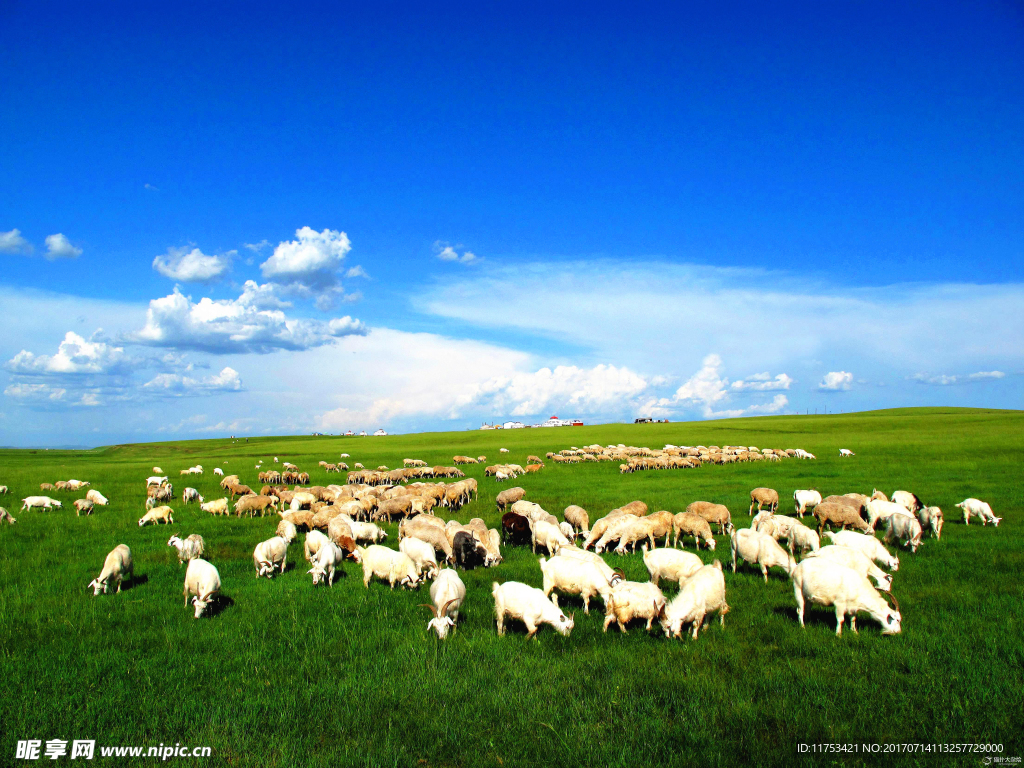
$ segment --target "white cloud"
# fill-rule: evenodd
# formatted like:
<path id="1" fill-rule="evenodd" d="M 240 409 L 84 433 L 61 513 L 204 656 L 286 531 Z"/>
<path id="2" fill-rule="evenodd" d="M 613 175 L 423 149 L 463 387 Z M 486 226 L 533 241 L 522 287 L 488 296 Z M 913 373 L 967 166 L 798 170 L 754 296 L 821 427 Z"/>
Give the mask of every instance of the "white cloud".
<path id="1" fill-rule="evenodd" d="M 257 243 L 248 243 L 244 244 L 244 247 L 256 253 L 258 253 L 265 249 L 270 247 L 271 243 L 266 239 L 264 239 Z"/>
<path id="2" fill-rule="evenodd" d="M 361 265 L 355 265 L 347 270 L 345 273 L 345 278 L 353 278 L 358 277 L 369 278 L 369 275 Z"/>
<path id="3" fill-rule="evenodd" d="M 10 385 L 4 389 L 4 395 L 26 402 L 47 403 L 51 404 L 63 402 L 67 393 L 67 389 L 44 383 L 35 383 L 19 382 Z"/>
<path id="4" fill-rule="evenodd" d="M 159 188 L 149 183 L 145 183 L 143 188 L 149 191 L 159 191 Z"/>
<path id="5" fill-rule="evenodd" d="M 1005 373 L 1000 371 L 990 371 L 986 372 L 982 371 L 968 375 L 968 379 L 972 380 L 993 379 L 1000 379 L 1005 377 Z"/>
<path id="6" fill-rule="evenodd" d="M 853 373 L 842 371 L 835 372 L 828 372 L 823 378 L 819 384 L 817 389 L 825 391 L 842 391 L 849 390 L 850 386 L 853 381 Z"/>
<path id="7" fill-rule="evenodd" d="M 252 297 L 256 292 L 245 293 L 237 300 L 214 300 L 203 297 L 197 304 L 176 289 L 172 294 L 150 302 L 145 326 L 125 340 L 141 344 L 203 351 L 217 354 L 242 353 L 267 353 L 274 350 L 298 350 L 330 344 L 341 336 L 366 333 L 366 329 L 361 322 L 347 316 L 327 322 L 289 318 L 280 310 L 259 308 Z"/>
<path id="8" fill-rule="evenodd" d="M 533 372 L 516 373 L 512 376 L 492 378 L 477 387 L 470 397 L 470 401 L 488 403 L 492 411 L 517 417 L 539 415 L 550 415 L 548 411 L 567 409 L 584 413 L 605 412 L 620 412 L 631 408 L 631 400 L 647 389 L 648 383 L 644 378 L 625 368 L 601 364 L 589 369 L 582 369 L 576 366 L 557 366 L 553 369 L 545 367 Z"/>
<path id="9" fill-rule="evenodd" d="M 214 256 L 203 254 L 199 248 L 194 248 L 190 251 L 186 248 L 169 248 L 166 256 L 156 256 L 152 263 L 152 267 L 163 276 L 179 282 L 209 282 L 217 279 L 225 273 L 230 267 L 230 256 Z"/>
<path id="10" fill-rule="evenodd" d="M 256 310 L 289 308 L 293 306 L 291 302 L 283 300 L 279 295 L 281 291 L 280 286 L 273 283 L 259 284 L 252 280 L 248 280 L 244 283 L 243 291 L 238 300 L 239 304 Z"/>
<path id="11" fill-rule="evenodd" d="M 159 396 L 170 397 L 178 397 L 211 394 L 219 392 L 236 392 L 242 390 L 242 383 L 238 372 L 229 367 L 225 367 L 219 374 L 200 379 L 178 374 L 159 374 L 143 386 L 143 391 Z"/>
<path id="12" fill-rule="evenodd" d="M 4 232 L 0 232 L 0 252 L 4 253 L 19 254 L 31 254 L 33 250 L 32 246 L 21 234 L 20 230 L 15 228 L 10 231 Z"/>
<path id="13" fill-rule="evenodd" d="M 76 258 L 82 254 L 82 249 L 74 246 L 65 235 L 59 233 L 48 235 L 45 239 L 47 250 L 45 257 L 48 260 L 53 260 L 65 258 Z"/>
<path id="14" fill-rule="evenodd" d="M 468 264 L 477 261 L 477 255 L 465 249 L 460 257 L 456 249 L 463 246 L 457 245 L 454 247 L 447 243 L 440 241 L 435 241 L 434 246 L 435 254 L 439 260 Z"/>
<path id="15" fill-rule="evenodd" d="M 732 382 L 731 389 L 738 391 L 767 391 L 788 390 L 794 381 L 791 377 L 784 373 L 778 375 L 772 379 L 769 373 L 766 372 L 747 377 L 748 378 Z"/>
<path id="16" fill-rule="evenodd" d="M 347 253 L 352 249 L 346 233 L 328 229 L 318 232 L 307 226 L 296 230 L 296 240 L 280 242 L 271 257 L 259 265 L 264 277 L 287 286 L 299 296 L 315 299 L 318 308 L 325 310 L 330 308 L 336 298 L 342 295 L 343 290 L 337 274 Z"/>
<path id="17" fill-rule="evenodd" d="M 1005 378 L 1005 373 L 998 371 L 981 371 L 965 376 L 941 374 L 937 375 L 931 375 L 923 373 L 918 373 L 908 378 L 923 384 L 939 386 L 947 386 L 986 380 Z"/>
<path id="18" fill-rule="evenodd" d="M 35 355 L 27 350 L 20 351 L 6 365 L 7 370 L 17 374 L 33 375 L 60 374 L 69 375 L 84 374 L 103 375 L 128 373 L 133 362 L 125 353 L 123 347 L 114 346 L 102 341 L 87 341 L 77 333 L 68 331 L 54 356 Z"/>

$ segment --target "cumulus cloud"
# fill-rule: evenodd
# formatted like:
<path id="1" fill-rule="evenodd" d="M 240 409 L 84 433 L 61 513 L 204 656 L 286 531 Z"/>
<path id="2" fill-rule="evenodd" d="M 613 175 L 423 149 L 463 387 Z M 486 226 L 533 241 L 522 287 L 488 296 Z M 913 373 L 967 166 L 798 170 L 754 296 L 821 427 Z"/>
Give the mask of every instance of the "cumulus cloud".
<path id="1" fill-rule="evenodd" d="M 544 414 L 548 411 L 567 408 L 584 413 L 604 411 L 620 412 L 629 407 L 629 401 L 647 389 L 648 383 L 645 378 L 626 368 L 601 364 L 589 369 L 570 366 L 545 367 L 533 372 L 522 372 L 510 376 L 493 378 L 483 383 L 467 396 L 470 402 L 487 403 L 494 412 L 518 417 Z"/>
<path id="2" fill-rule="evenodd" d="M 176 374 L 159 374 L 143 385 L 143 391 L 162 397 L 179 397 L 212 394 L 220 392 L 235 392 L 243 390 L 242 383 L 238 372 L 229 367 L 225 367 L 219 374 L 204 378 L 194 378 L 186 375 Z"/>
<path id="3" fill-rule="evenodd" d="M 467 250 L 463 250 L 461 257 L 456 249 L 463 247 L 461 245 L 451 246 L 450 244 L 440 241 L 435 241 L 434 246 L 435 255 L 439 259 L 443 261 L 455 262 L 463 264 L 468 264 L 477 260 L 477 256 L 473 253 Z"/>
<path id="4" fill-rule="evenodd" d="M 347 270 L 345 273 L 345 278 L 352 278 L 359 277 L 368 278 L 369 275 L 361 265 L 355 265 Z"/>
<path id="5" fill-rule="evenodd" d="M 307 226 L 296 230 L 296 240 L 280 242 L 270 257 L 259 266 L 265 277 L 286 286 L 300 296 L 314 298 L 318 308 L 325 310 L 330 308 L 338 297 L 342 297 L 343 289 L 337 274 L 347 253 L 352 249 L 346 233 L 328 229 L 318 232 Z"/>
<path id="6" fill-rule="evenodd" d="M 45 258 L 52 261 L 53 260 L 67 258 L 76 258 L 82 254 L 82 249 L 74 246 L 65 235 L 59 233 L 48 235 L 45 239 L 47 250 Z"/>
<path id="7" fill-rule="evenodd" d="M 366 332 L 365 326 L 359 321 L 347 316 L 326 322 L 289 318 L 281 310 L 261 308 L 252 297 L 256 292 L 245 293 L 237 300 L 214 300 L 204 297 L 197 304 L 176 289 L 172 294 L 150 302 L 145 326 L 126 339 L 140 344 L 203 351 L 217 354 L 242 353 L 266 353 L 277 350 L 301 350 L 333 343 L 339 337 Z"/>
<path id="8" fill-rule="evenodd" d="M 744 379 L 732 382 L 730 388 L 735 391 L 767 391 L 788 390 L 794 381 L 791 377 L 784 373 L 778 375 L 773 378 L 766 372 L 750 376 Z"/>
<path id="9" fill-rule="evenodd" d="M 165 256 L 156 256 L 152 263 L 152 267 L 163 276 L 179 282 L 211 282 L 222 276 L 230 268 L 230 257 L 205 255 L 199 248 L 188 249 L 184 248 L 169 248 Z"/>
<path id="10" fill-rule="evenodd" d="M 982 371 L 968 375 L 968 379 L 974 381 L 974 380 L 993 379 L 1000 379 L 1005 377 L 1005 373 L 1000 371 L 990 371 L 986 372 Z"/>
<path id="11" fill-rule="evenodd" d="M 248 243 L 244 244 L 244 247 L 256 253 L 258 253 L 271 246 L 271 244 L 266 238 L 257 243 Z"/>
<path id="12" fill-rule="evenodd" d="M 853 379 L 853 374 L 849 372 L 841 371 L 829 372 L 823 377 L 817 388 L 823 391 L 842 391 L 849 390 Z"/>
<path id="13" fill-rule="evenodd" d="M 27 350 L 22 350 L 6 364 L 5 368 L 15 374 L 33 375 L 62 374 L 66 375 L 87 374 L 98 375 L 123 374 L 129 371 L 132 361 L 125 353 L 123 347 L 114 346 L 101 340 L 86 340 L 76 333 L 69 331 L 59 346 L 57 353 L 51 356 L 34 354 Z"/>
<path id="14" fill-rule="evenodd" d="M 20 230 L 16 228 L 6 232 L 0 232 L 0 252 L 4 253 L 19 254 L 31 254 L 33 251 L 33 247 L 21 234 Z"/>
<path id="15" fill-rule="evenodd" d="M 721 375 L 722 367 L 722 358 L 716 354 L 709 354 L 703 359 L 701 369 L 677 389 L 674 398 L 677 402 L 694 402 L 704 404 L 707 409 L 727 396 L 726 388 L 729 382 Z"/>

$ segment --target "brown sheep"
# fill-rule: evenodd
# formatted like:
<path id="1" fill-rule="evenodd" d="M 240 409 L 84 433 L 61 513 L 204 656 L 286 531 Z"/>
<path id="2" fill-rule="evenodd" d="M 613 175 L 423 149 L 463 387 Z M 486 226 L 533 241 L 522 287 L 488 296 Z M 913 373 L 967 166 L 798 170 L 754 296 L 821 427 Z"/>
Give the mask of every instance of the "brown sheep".
<path id="1" fill-rule="evenodd" d="M 823 532 L 826 524 L 839 526 L 842 530 L 849 526 L 868 534 L 873 534 L 873 529 L 866 521 L 862 519 L 859 512 L 853 504 L 843 504 L 832 501 L 824 501 L 815 507 L 811 514 L 819 521 L 819 535 Z"/>
<path id="2" fill-rule="evenodd" d="M 496 503 L 498 511 L 503 512 L 514 503 L 524 498 L 526 494 L 525 489 L 518 487 L 514 487 L 502 491 L 496 495 Z"/>
<path id="3" fill-rule="evenodd" d="M 747 514 L 752 515 L 756 504 L 757 512 L 762 511 L 762 506 L 767 506 L 769 511 L 773 513 L 777 512 L 779 501 L 779 497 L 778 492 L 771 488 L 760 487 L 753 489 L 750 493 L 751 504 Z"/>
<path id="4" fill-rule="evenodd" d="M 686 511 L 697 515 L 708 521 L 709 524 L 717 524 L 719 527 L 719 533 L 722 534 L 730 533 L 734 528 L 731 522 L 731 514 L 725 505 L 717 504 L 706 501 L 696 501 L 687 506 Z"/>
<path id="5" fill-rule="evenodd" d="M 695 545 L 698 550 L 702 539 L 710 550 L 714 550 L 716 545 L 709 523 L 701 516 L 691 512 L 677 513 L 673 518 L 673 530 L 674 536 L 673 547 L 678 546 L 680 535 L 692 535 L 695 540 Z"/>
<path id="6" fill-rule="evenodd" d="M 589 526 L 589 516 L 586 510 L 579 506 L 575 505 L 571 505 L 566 507 L 563 514 L 565 521 L 569 523 L 574 529 L 584 535 L 589 535 L 590 531 Z"/>

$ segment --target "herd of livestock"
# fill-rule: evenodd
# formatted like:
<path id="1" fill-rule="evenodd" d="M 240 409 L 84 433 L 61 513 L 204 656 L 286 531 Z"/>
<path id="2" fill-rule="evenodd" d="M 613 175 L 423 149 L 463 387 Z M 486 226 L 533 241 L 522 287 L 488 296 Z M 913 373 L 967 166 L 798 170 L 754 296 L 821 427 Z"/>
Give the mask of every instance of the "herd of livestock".
<path id="1" fill-rule="evenodd" d="M 459 465 L 483 463 L 487 457 L 455 456 L 452 466 L 430 466 L 421 460 L 405 459 L 401 469 L 319 462 L 325 473 L 348 471 L 346 484 L 310 485 L 310 475 L 287 461 L 277 470 L 258 465 L 259 492 L 215 467 L 225 497 L 206 501 L 195 488 L 185 487 L 180 498 L 213 515 L 279 515 L 275 536 L 254 545 L 253 562 L 256 578 L 285 574 L 290 546 L 303 533 L 302 550 L 313 585 L 332 584 L 346 560 L 361 565 L 365 588 L 375 579 L 413 590 L 430 581 L 429 628 L 443 639 L 456 627 L 467 590 L 456 569 L 499 566 L 502 546 L 527 546 L 538 553 L 541 589 L 517 581 L 493 582 L 492 592 L 498 635 L 510 619 L 522 622 L 531 638 L 543 623 L 568 636 L 575 620 L 558 606 L 558 595 L 579 597 L 588 613 L 592 597 L 601 600 L 605 611 L 604 631 L 614 623 L 624 633 L 632 620 L 644 621 L 649 631 L 657 620 L 666 636 L 681 637 L 685 626 L 695 639 L 700 628 L 716 615 L 722 623 L 729 609 L 721 560 L 707 564 L 679 544 L 716 549 L 714 532 L 728 537 L 732 572 L 744 563 L 759 570 L 767 584 L 770 568 L 781 568 L 791 580 L 801 625 L 807 603 L 834 608 L 839 635 L 847 616 L 854 631 L 858 612 L 879 622 L 882 634 L 900 633 L 903 617 L 890 588 L 900 562 L 889 545 L 916 552 L 926 534 L 940 539 L 944 513 L 909 491 L 823 496 L 813 488 L 793 492 L 793 515 L 779 514 L 779 493 L 763 486 L 750 491 L 749 528 L 737 528 L 726 505 L 694 500 L 684 512 L 650 511 L 641 500 L 624 504 L 592 522 L 588 511 L 574 504 L 565 508 L 561 520 L 527 497 L 524 487 L 503 488 L 495 497 L 502 528 L 490 530 L 482 518 L 444 520 L 439 512 L 453 513 L 480 493 L 478 480 L 466 477 Z M 703 464 L 816 458 L 804 450 L 725 446 L 667 446 L 660 450 L 613 445 L 573 448 L 545 455 L 553 464 L 618 460 L 620 472 L 691 467 Z M 217 600 L 223 586 L 216 566 L 203 558 L 207 546 L 201 535 L 169 539 L 180 563 L 187 563 L 183 594 L 199 619 Z M 174 484 L 155 466 L 146 483 L 146 512 L 137 524 L 173 524 Z M 89 584 L 96 595 L 116 589 L 133 576 L 132 553 L 121 543 L 108 554 L 98 577 Z M 89 514 L 109 501 L 86 481 L 71 480 L 41 484 L 41 491 L 87 492 L 73 503 L 77 514 Z M 650 581 L 627 581 L 621 569 L 611 567 L 602 554 L 610 550 L 620 555 L 640 548 Z M 510 463 L 487 466 L 484 475 L 500 483 L 544 468 L 544 459 L 529 455 L 526 466 Z M 973 517 L 997 527 L 1000 521 L 985 502 L 970 497 L 959 504 L 966 524 Z M 60 500 L 40 495 L 23 498 L 22 510 L 62 509 Z M 383 545 L 389 535 L 379 523 L 399 521 L 397 550 Z M 679 585 L 670 601 L 659 586 L 662 580 Z M 204 474 L 202 465 L 180 470 L 182 476 Z M 0 523 L 17 520 L 0 506 Z M 804 525 L 804 517 L 811 514 L 817 526 Z M 456 482 L 426 482 L 439 476 Z"/>

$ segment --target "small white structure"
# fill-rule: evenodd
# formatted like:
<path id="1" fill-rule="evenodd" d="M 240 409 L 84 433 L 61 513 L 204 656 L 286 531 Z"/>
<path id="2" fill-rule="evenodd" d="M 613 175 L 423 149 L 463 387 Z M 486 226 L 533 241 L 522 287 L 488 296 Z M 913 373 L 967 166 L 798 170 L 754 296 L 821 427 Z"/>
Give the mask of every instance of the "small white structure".
<path id="1" fill-rule="evenodd" d="M 507 421 L 502 426 L 503 429 L 522 429 L 526 427 L 522 422 L 516 421 Z"/>
<path id="2" fill-rule="evenodd" d="M 388 433 L 383 429 L 379 429 L 373 433 L 373 436 L 387 436 Z"/>

